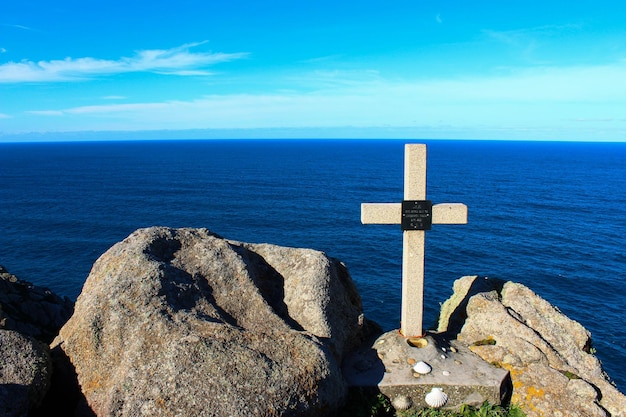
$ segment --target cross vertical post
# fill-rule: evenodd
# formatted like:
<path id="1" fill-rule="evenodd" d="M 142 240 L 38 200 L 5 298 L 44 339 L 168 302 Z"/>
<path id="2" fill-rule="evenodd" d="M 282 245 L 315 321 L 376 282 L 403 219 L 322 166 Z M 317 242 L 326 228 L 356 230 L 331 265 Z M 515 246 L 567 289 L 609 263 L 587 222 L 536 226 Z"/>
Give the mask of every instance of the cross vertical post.
<path id="1" fill-rule="evenodd" d="M 403 232 L 402 291 L 401 318 L 401 334 L 406 337 L 420 337 L 424 335 L 422 326 L 423 314 L 425 239 L 425 231 L 430 229 L 431 224 L 467 224 L 467 205 L 456 203 L 448 203 L 433 205 L 426 197 L 426 144 L 406 144 L 405 149 L 404 174 L 404 199 L 402 203 L 362 203 L 361 208 L 361 220 L 363 224 L 401 224 Z"/>
<path id="2" fill-rule="evenodd" d="M 412 299 L 423 300 L 424 284 L 425 230 L 403 230 L 402 292 L 401 317 L 401 333 L 406 336 L 422 336 L 423 306 L 421 302 L 413 302 Z M 405 148 L 404 175 L 404 200 L 426 200 L 426 145 L 407 146 Z"/>

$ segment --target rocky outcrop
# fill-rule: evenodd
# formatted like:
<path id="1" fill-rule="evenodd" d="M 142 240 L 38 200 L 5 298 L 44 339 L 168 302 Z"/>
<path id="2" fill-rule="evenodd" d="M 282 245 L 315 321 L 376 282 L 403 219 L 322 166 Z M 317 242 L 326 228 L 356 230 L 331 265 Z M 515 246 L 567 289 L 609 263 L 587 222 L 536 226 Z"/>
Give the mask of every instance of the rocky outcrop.
<path id="1" fill-rule="evenodd" d="M 580 324 L 568 318 L 549 303 L 521 284 L 473 276 L 460 278 L 454 285 L 454 294 L 442 307 L 438 330 L 458 339 L 486 361 L 509 370 L 513 384 L 512 402 L 518 405 L 531 417 L 563 415 L 568 416 L 626 416 L 626 397 L 611 384 L 597 359 L 591 352 L 590 333 Z"/>
<path id="2" fill-rule="evenodd" d="M 19 417 L 27 415 L 28 411 L 38 406 L 41 402 L 49 387 L 51 375 L 51 364 L 48 346 L 30 337 L 11 330 L 0 330 L 0 417 Z"/>
<path id="3" fill-rule="evenodd" d="M 67 298 L 61 298 L 46 288 L 37 286 L 19 279 L 0 265 L 0 416 L 23 416 L 38 406 L 42 401 L 50 385 L 52 369 L 48 345 L 57 334 L 62 326 L 69 318 L 73 311 L 73 302 Z"/>
<path id="4" fill-rule="evenodd" d="M 15 275 L 9 273 L 4 267 L 0 266 L 0 329 L 14 330 L 25 335 L 31 336 L 48 344 L 57 335 L 59 330 L 71 316 L 73 311 L 73 302 L 67 297 L 60 297 L 47 288 L 34 285 L 29 282 L 18 279 Z"/>
<path id="5" fill-rule="evenodd" d="M 318 251 L 261 244 L 250 244 L 226 240 L 204 229 L 149 228 L 139 230 L 114 246 L 96 261 L 75 306 L 75 313 L 52 344 L 57 351 L 62 351 L 75 369 L 86 403 L 96 416 L 179 416 L 280 415 L 317 416 L 333 412 L 342 402 L 346 388 L 339 367 L 343 354 L 365 338 L 368 324 L 363 318 L 360 297 L 344 265 Z"/>
<path id="6" fill-rule="evenodd" d="M 226 240 L 204 229 L 174 229 L 158 227 L 138 230 L 106 252 L 94 265 L 75 307 L 75 313 L 51 344 L 55 367 L 51 384 L 49 349 L 25 333 L 48 340 L 71 310 L 71 302 L 19 280 L 0 267 L 0 358 L 0 416 L 46 415 L 107 416 L 170 416 L 283 415 L 314 416 L 332 414 L 342 403 L 346 389 L 340 366 L 345 356 L 379 328 L 363 318 L 360 297 L 344 265 L 318 251 Z M 438 337 L 461 343 L 488 362 L 509 371 L 513 386 L 512 400 L 530 416 L 626 416 L 626 397 L 611 384 L 591 350 L 590 333 L 523 285 L 487 278 L 465 277 L 455 282 L 453 295 L 442 307 Z M 50 384 L 49 394 L 41 400 Z"/>

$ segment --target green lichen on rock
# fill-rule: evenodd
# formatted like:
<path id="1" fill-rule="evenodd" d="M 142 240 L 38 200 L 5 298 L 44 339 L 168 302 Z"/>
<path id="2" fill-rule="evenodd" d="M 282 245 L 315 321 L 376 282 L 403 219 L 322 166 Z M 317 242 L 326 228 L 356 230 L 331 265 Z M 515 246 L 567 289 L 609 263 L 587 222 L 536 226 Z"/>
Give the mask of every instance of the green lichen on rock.
<path id="1" fill-rule="evenodd" d="M 491 346 L 496 345 L 496 340 L 491 337 L 488 337 L 488 338 L 476 341 L 471 344 L 471 346 Z"/>

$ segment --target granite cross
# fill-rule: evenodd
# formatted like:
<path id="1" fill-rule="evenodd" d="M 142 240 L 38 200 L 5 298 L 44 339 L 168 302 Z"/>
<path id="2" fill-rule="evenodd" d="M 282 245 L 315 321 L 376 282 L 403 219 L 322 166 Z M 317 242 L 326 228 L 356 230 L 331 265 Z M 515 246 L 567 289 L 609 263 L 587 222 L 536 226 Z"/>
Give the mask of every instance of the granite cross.
<path id="1" fill-rule="evenodd" d="M 429 230 L 432 224 L 467 224 L 467 205 L 456 203 L 447 203 L 432 205 L 432 201 L 426 200 L 426 145 L 420 144 L 406 144 L 405 149 L 404 176 L 404 200 L 400 203 L 362 203 L 361 208 L 361 223 L 366 224 L 400 224 L 403 231 L 402 292 L 401 317 L 401 334 L 405 337 L 420 337 L 424 335 L 422 327 L 423 309 L 425 230 Z"/>

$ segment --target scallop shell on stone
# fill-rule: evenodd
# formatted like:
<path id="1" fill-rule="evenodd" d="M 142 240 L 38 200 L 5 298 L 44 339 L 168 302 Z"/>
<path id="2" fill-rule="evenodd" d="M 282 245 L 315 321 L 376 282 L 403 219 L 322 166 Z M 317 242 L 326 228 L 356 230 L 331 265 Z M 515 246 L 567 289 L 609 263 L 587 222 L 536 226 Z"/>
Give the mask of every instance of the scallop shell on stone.
<path id="1" fill-rule="evenodd" d="M 422 361 L 418 361 L 413 367 L 413 370 L 418 373 L 421 374 L 427 374 L 431 372 L 432 371 L 432 367 L 426 363 Z"/>
<path id="2" fill-rule="evenodd" d="M 430 407 L 437 408 L 443 407 L 446 403 L 448 399 L 448 395 L 443 392 L 442 388 L 433 388 L 425 397 L 425 401 Z"/>
<path id="3" fill-rule="evenodd" d="M 399 395 L 393 399 L 392 402 L 392 406 L 398 411 L 404 411 L 409 409 L 412 405 L 412 399 L 407 396 L 403 395 Z"/>

